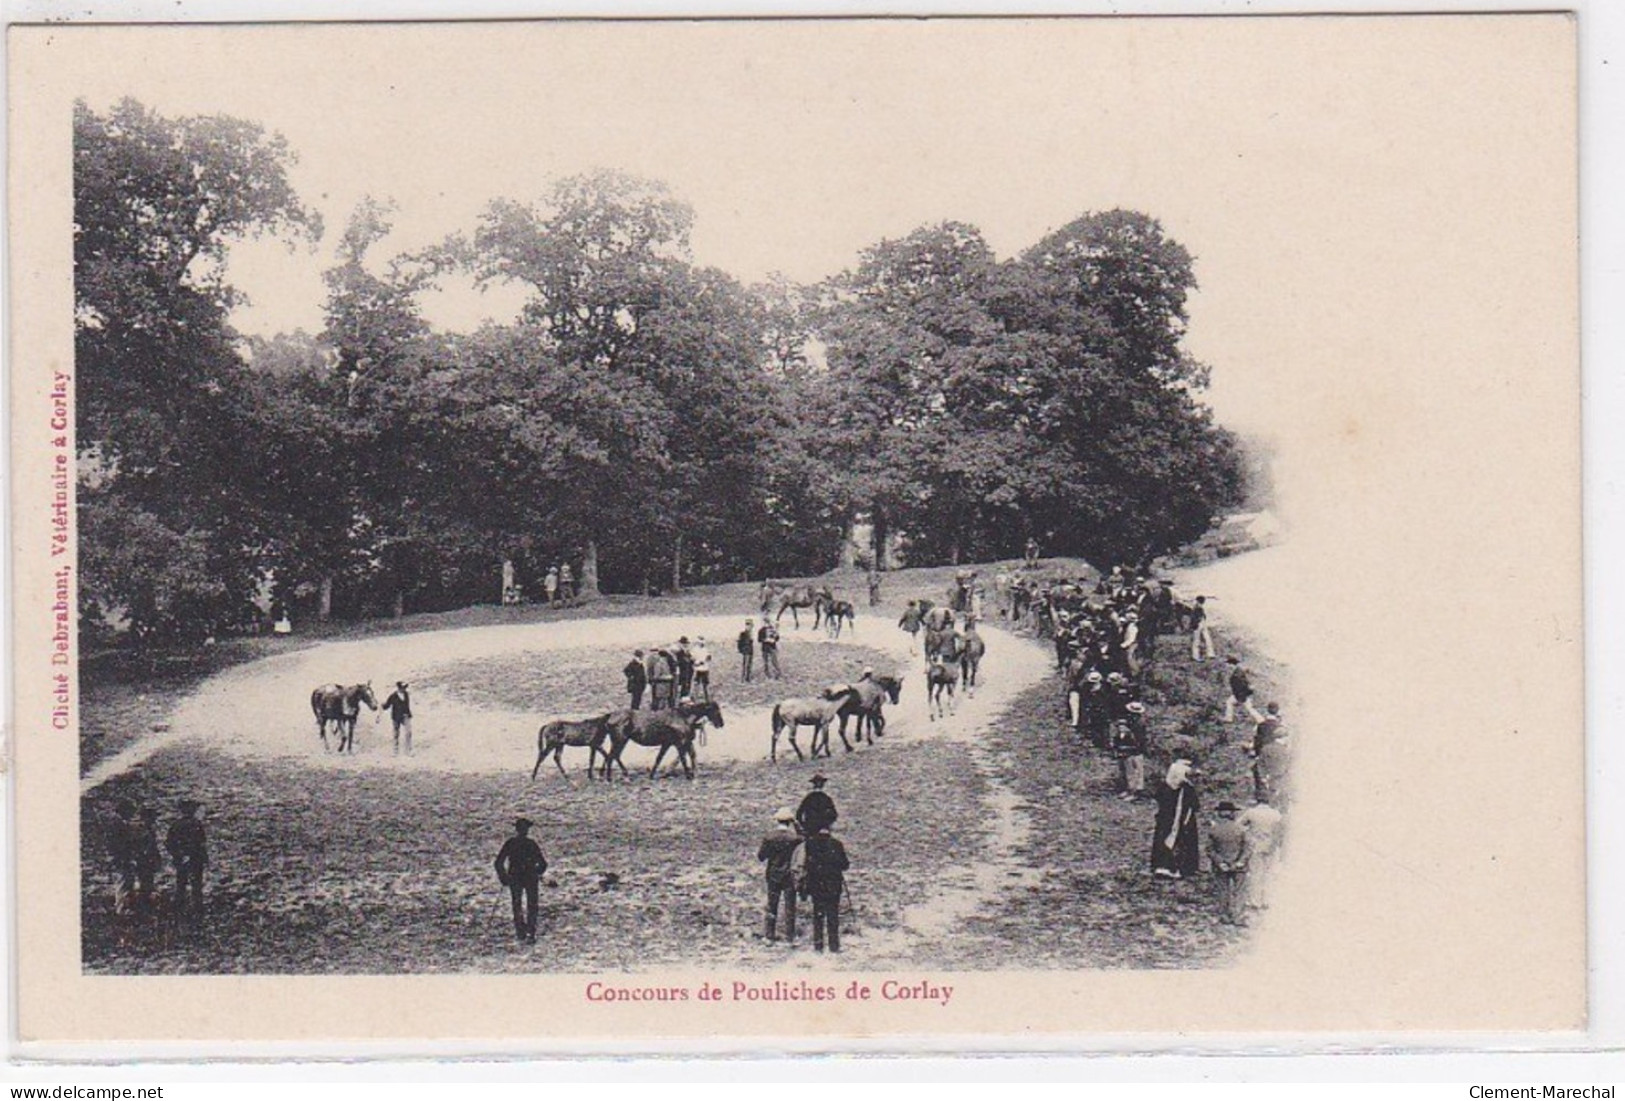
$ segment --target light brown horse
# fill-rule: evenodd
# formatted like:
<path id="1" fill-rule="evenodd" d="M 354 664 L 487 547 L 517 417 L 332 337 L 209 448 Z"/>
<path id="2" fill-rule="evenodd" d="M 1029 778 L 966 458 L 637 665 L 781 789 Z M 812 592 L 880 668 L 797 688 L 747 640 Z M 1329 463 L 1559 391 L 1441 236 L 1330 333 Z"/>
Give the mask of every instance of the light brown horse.
<path id="1" fill-rule="evenodd" d="M 785 610 L 791 610 L 795 627 L 799 630 L 799 609 L 811 608 L 814 615 L 813 628 L 817 628 L 821 625 L 824 613 L 833 598 L 828 587 L 800 584 L 779 590 L 773 600 L 775 625 L 780 621 Z"/>
<path id="2" fill-rule="evenodd" d="M 812 726 L 814 730 L 811 746 L 811 756 L 830 755 L 829 728 L 844 707 L 849 707 L 860 695 L 852 685 L 842 685 L 826 690 L 824 698 L 810 699 L 800 698 L 783 700 L 774 707 L 771 715 L 772 737 L 769 759 L 775 762 L 778 739 L 787 729 L 790 747 L 796 752 L 798 760 L 806 760 L 796 740 L 796 729 L 801 726 Z M 853 748 L 842 731 L 841 736 L 846 749 L 849 753 Z"/>

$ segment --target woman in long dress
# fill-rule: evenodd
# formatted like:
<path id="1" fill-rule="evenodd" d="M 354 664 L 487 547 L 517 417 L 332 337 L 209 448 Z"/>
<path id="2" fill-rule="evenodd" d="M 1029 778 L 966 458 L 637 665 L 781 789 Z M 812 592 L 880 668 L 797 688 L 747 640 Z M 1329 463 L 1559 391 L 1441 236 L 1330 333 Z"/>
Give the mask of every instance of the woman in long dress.
<path id="1" fill-rule="evenodd" d="M 1197 822 L 1199 796 L 1192 777 L 1193 763 L 1185 759 L 1176 759 L 1156 791 L 1157 810 L 1151 856 L 1151 869 L 1154 874 L 1175 879 L 1193 877 L 1197 874 L 1199 853 Z"/>

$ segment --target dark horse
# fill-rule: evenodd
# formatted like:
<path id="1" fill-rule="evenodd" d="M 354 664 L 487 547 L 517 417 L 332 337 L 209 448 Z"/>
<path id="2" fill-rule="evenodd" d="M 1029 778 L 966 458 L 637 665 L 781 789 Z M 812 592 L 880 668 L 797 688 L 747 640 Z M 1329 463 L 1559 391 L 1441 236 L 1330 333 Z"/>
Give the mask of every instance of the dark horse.
<path id="1" fill-rule="evenodd" d="M 588 747 L 590 751 L 588 772 L 589 777 L 593 774 L 599 754 L 604 753 L 603 744 L 608 734 L 607 722 L 611 715 L 606 713 L 589 719 L 571 721 L 563 720 L 548 722 L 541 727 L 538 733 L 538 756 L 531 775 L 533 781 L 543 761 L 551 754 L 560 772 L 567 775 L 562 765 L 562 750 L 567 747 Z"/>
<path id="2" fill-rule="evenodd" d="M 799 609 L 812 608 L 814 615 L 813 628 L 818 628 L 821 624 L 824 612 L 832 599 L 831 591 L 826 587 L 802 584 L 785 588 L 776 592 L 772 602 L 775 608 L 774 623 L 780 622 L 784 610 L 791 610 L 795 627 L 799 630 Z"/>
<path id="3" fill-rule="evenodd" d="M 985 652 L 985 643 L 973 624 L 968 626 L 962 639 L 959 657 L 962 684 L 968 696 L 974 696 L 977 685 L 979 666 Z"/>
<path id="4" fill-rule="evenodd" d="M 939 716 L 953 713 L 956 709 L 955 689 L 958 681 L 958 674 L 952 665 L 939 658 L 930 665 L 927 674 L 928 714 L 931 721 L 935 721 Z"/>
<path id="5" fill-rule="evenodd" d="M 843 623 L 855 630 L 855 607 L 850 601 L 842 599 L 832 599 L 826 603 L 824 621 L 830 637 L 840 638 Z"/>
<path id="6" fill-rule="evenodd" d="M 621 710 L 611 713 L 606 720 L 606 727 L 611 743 L 603 768 L 604 780 L 613 779 L 612 767 L 620 766 L 623 776 L 628 774 L 621 759 L 627 743 L 659 749 L 649 775 L 655 776 L 668 749 L 675 749 L 688 779 L 693 779 L 695 770 L 694 742 L 697 730 L 705 722 L 721 729 L 725 724 L 718 704 L 713 701 L 683 701 L 675 709 L 656 712 Z"/>
<path id="7" fill-rule="evenodd" d="M 313 690 L 311 697 L 311 707 L 318 726 L 318 733 L 326 752 L 329 747 L 326 728 L 331 721 L 339 737 L 338 752 L 353 752 L 354 733 L 361 703 L 371 710 L 377 711 L 377 702 L 369 683 L 346 686 L 334 684 L 325 685 Z"/>
<path id="8" fill-rule="evenodd" d="M 849 689 L 856 693 L 839 709 L 838 716 L 840 721 L 839 734 L 845 744 L 848 718 L 855 717 L 854 738 L 872 746 L 874 737 L 883 736 L 885 724 L 883 706 L 887 697 L 894 706 L 900 702 L 902 678 L 885 675 L 858 680 L 849 686 L 839 686 L 826 690 L 825 698 L 841 698 L 842 689 Z"/>

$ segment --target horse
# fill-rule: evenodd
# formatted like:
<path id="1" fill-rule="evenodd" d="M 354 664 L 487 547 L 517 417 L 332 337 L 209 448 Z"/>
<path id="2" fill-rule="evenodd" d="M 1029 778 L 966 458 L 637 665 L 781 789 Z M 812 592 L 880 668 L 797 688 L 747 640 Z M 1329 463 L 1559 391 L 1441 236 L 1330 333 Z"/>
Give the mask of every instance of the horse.
<path id="1" fill-rule="evenodd" d="M 834 638 L 840 638 L 843 622 L 855 631 L 855 607 L 850 601 L 842 599 L 829 601 L 825 608 L 824 622 L 830 636 Z"/>
<path id="2" fill-rule="evenodd" d="M 771 717 L 772 737 L 769 760 L 776 762 L 776 750 L 780 735 L 788 729 L 789 744 L 796 753 L 798 760 L 806 760 L 796 741 L 796 728 L 804 725 L 814 727 L 810 754 L 816 759 L 821 743 L 825 757 L 831 755 L 828 733 L 829 727 L 844 707 L 859 697 L 858 689 L 847 684 L 827 690 L 824 699 L 786 699 L 774 706 Z M 849 753 L 853 748 L 843 731 L 841 735 L 844 747 Z"/>
<path id="3" fill-rule="evenodd" d="M 333 683 L 319 687 L 311 693 L 311 705 L 325 753 L 329 748 L 327 737 L 327 725 L 330 721 L 339 737 L 338 753 L 353 752 L 354 732 L 361 704 L 365 704 L 370 710 L 376 711 L 378 706 L 370 682 L 345 687 Z"/>
<path id="4" fill-rule="evenodd" d="M 883 736 L 885 724 L 882 706 L 888 696 L 894 705 L 900 702 L 902 678 L 884 675 L 862 679 L 848 686 L 836 686 L 825 691 L 825 698 L 841 698 L 843 689 L 851 689 L 858 694 L 843 705 L 837 714 L 840 720 L 839 733 L 845 743 L 847 719 L 855 716 L 857 720 L 853 737 L 872 746 L 874 737 Z"/>
<path id="5" fill-rule="evenodd" d="M 795 627 L 799 630 L 799 609 L 812 608 L 814 615 L 813 628 L 817 629 L 821 624 L 824 612 L 833 598 L 828 588 L 802 584 L 781 589 L 775 596 L 773 602 L 776 606 L 774 617 L 775 624 L 780 621 L 784 610 L 791 610 Z"/>
<path id="6" fill-rule="evenodd" d="M 985 642 L 972 624 L 967 629 L 961 640 L 961 649 L 959 655 L 959 661 L 962 680 L 967 696 L 974 697 L 977 684 L 977 678 L 980 662 L 985 654 Z"/>
<path id="7" fill-rule="evenodd" d="M 565 747 L 588 747 L 590 751 L 588 773 L 590 778 L 596 767 L 597 758 L 603 751 L 603 743 L 608 734 L 607 725 L 609 712 L 589 719 L 571 721 L 559 720 L 546 723 L 538 731 L 538 756 L 531 775 L 533 781 L 543 761 L 551 753 L 562 776 L 567 774 L 562 765 L 562 752 Z"/>
<path id="8" fill-rule="evenodd" d="M 931 721 L 935 721 L 940 715 L 955 713 L 957 706 L 955 691 L 958 680 L 958 673 L 951 664 L 939 659 L 931 664 L 927 672 L 928 714 Z M 947 697 L 946 710 L 943 703 L 943 695 Z"/>
<path id="9" fill-rule="evenodd" d="M 660 750 L 650 770 L 651 779 L 656 775 L 668 749 L 675 748 L 688 780 L 694 778 L 696 764 L 694 746 L 696 732 L 700 725 L 707 722 L 719 728 L 725 725 L 719 706 L 713 701 L 681 701 L 675 709 L 658 712 L 622 710 L 610 713 L 605 723 L 612 747 L 604 756 L 603 777 L 607 780 L 613 779 L 612 766 L 620 766 L 623 776 L 628 774 L 621 757 L 628 742 Z"/>
<path id="10" fill-rule="evenodd" d="M 939 660 L 951 665 L 958 665 L 964 647 L 965 637 L 952 624 L 939 630 L 928 630 L 926 634 L 925 651 L 928 665 Z"/>

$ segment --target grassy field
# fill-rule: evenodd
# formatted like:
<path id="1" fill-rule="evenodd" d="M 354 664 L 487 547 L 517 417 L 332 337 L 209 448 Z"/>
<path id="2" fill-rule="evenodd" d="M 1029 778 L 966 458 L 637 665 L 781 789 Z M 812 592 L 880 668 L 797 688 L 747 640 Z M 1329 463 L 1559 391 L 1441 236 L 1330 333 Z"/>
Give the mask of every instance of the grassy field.
<path id="1" fill-rule="evenodd" d="M 705 963 L 757 967 L 800 959 L 758 940 L 762 888 L 754 851 L 775 807 L 799 801 L 815 765 L 709 764 L 695 782 L 668 778 L 607 785 L 549 774 L 532 783 L 526 770 L 492 776 L 363 769 L 314 773 L 296 760 L 243 760 L 191 741 L 159 750 L 82 801 L 83 959 L 97 973 L 321 973 L 587 971 Z M 854 859 L 848 966 L 982 968 L 1200 967 L 1223 964 L 1245 943 L 1245 933 L 1219 923 L 1209 881 L 1162 883 L 1147 874 L 1153 807 L 1113 797 L 1114 762 L 1085 747 L 1068 728 L 1058 678 L 1019 694 L 978 742 L 889 742 L 820 763 L 840 804 L 842 833 Z M 151 928 L 118 937 L 101 839 L 108 808 L 122 796 L 167 809 L 184 794 L 207 806 L 211 848 L 210 919 L 201 931 L 163 939 Z M 1175 736 L 1191 740 L 1203 751 L 1205 821 L 1219 799 L 1248 794 L 1243 723 L 1224 728 L 1222 662 L 1193 663 L 1170 635 L 1146 690 L 1159 764 Z M 159 675 L 103 677 L 92 664 L 85 671 L 87 756 L 141 735 L 211 670 L 313 640 L 307 637 L 230 643 Z M 527 707 L 619 693 L 620 650 L 586 649 L 516 655 L 504 664 L 446 665 L 428 680 L 473 700 Z M 656 599 L 618 598 L 588 609 L 490 608 L 372 623 L 327 633 L 339 637 L 600 615 L 734 614 L 755 604 L 755 587 L 740 585 Z M 551 861 L 538 946 L 516 947 L 491 862 L 516 813 L 535 818 Z M 930 934 L 904 913 L 938 896 L 944 880 L 990 861 L 1000 799 L 1030 826 L 1012 843 L 1022 879 Z M 785 694 L 847 677 L 855 660 L 890 666 L 884 653 L 806 644 L 787 629 Z M 884 606 L 872 612 L 859 601 L 859 630 L 890 629 L 910 595 L 942 599 L 955 571 L 941 568 L 888 574 Z M 1263 700 L 1283 690 L 1282 673 L 1239 636 L 1220 636 L 1221 649 L 1247 657 Z M 861 592 L 860 575 L 834 576 L 834 587 L 851 597 Z M 734 657 L 712 640 L 720 664 Z"/>

